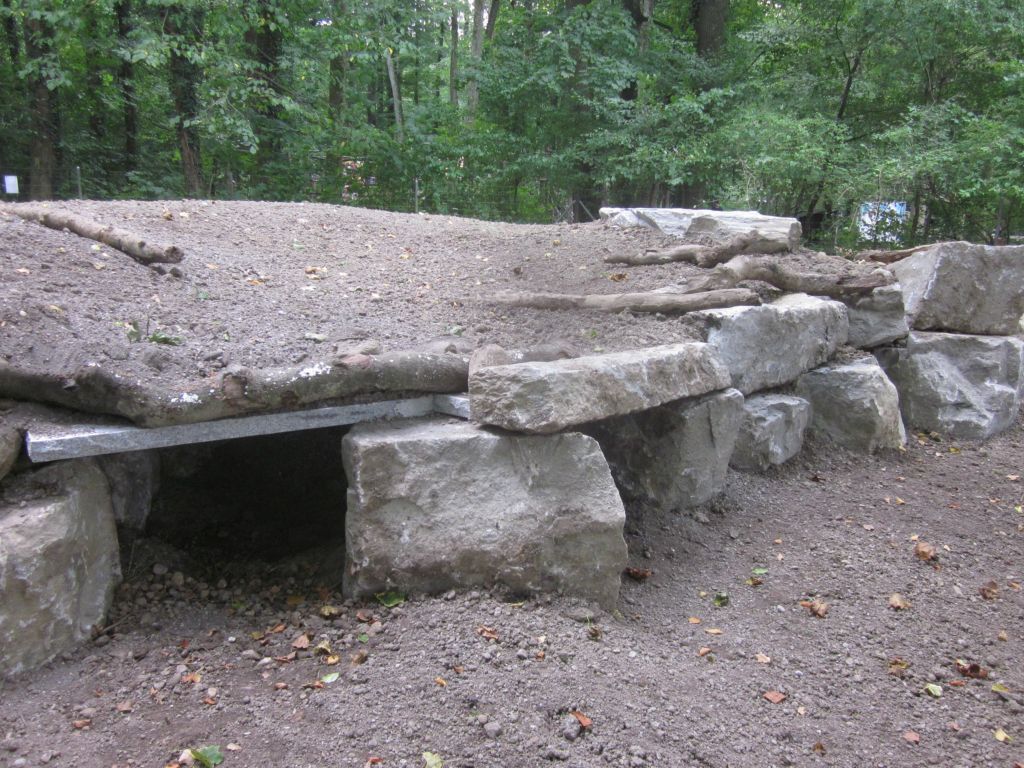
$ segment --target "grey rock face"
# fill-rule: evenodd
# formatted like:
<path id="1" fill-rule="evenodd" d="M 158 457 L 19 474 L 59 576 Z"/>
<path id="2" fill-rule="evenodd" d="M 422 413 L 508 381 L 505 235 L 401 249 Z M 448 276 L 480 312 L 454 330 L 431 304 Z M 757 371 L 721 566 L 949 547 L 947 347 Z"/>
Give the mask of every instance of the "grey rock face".
<path id="1" fill-rule="evenodd" d="M 803 398 L 785 395 L 765 394 L 749 397 L 744 404 L 744 417 L 740 427 L 730 465 L 735 468 L 751 471 L 764 471 L 770 466 L 780 465 L 800 452 L 803 444 L 805 430 L 811 419 L 811 404 Z"/>
<path id="2" fill-rule="evenodd" d="M 701 209 L 666 208 L 600 208 L 600 216 L 614 226 L 625 227 L 645 226 L 659 231 L 668 236 L 687 238 L 708 237 L 722 244 L 735 236 L 755 230 L 762 234 L 764 252 L 793 251 L 799 246 L 802 230 L 798 220 L 794 218 L 770 216 L 754 211 L 721 211 Z"/>
<path id="3" fill-rule="evenodd" d="M 500 583 L 518 592 L 554 591 L 593 599 L 608 609 L 615 605 L 627 553 L 623 535 L 625 511 L 598 443 L 585 435 L 526 436 L 505 434 L 461 422 L 434 418 L 400 423 L 359 424 L 343 439 L 343 457 L 349 482 L 346 537 L 348 559 L 344 587 L 350 595 L 366 595 L 392 588 L 412 591 L 439 592 L 452 588 Z"/>
<path id="4" fill-rule="evenodd" d="M 584 427 L 584 431 L 598 439 L 620 488 L 629 497 L 650 500 L 659 505 L 677 509 L 700 505 L 722 491 L 738 431 L 743 418 L 743 395 L 734 388 L 721 392 L 684 400 L 631 415 L 610 419 Z"/>
<path id="5" fill-rule="evenodd" d="M 769 304 L 755 307 L 735 307 L 690 313 L 688 321 L 695 325 L 705 339 L 716 351 L 732 375 L 732 385 L 746 395 L 793 381 L 802 373 L 824 363 L 848 337 L 847 308 L 840 302 L 812 297 L 802 294 L 791 294 Z"/>
<path id="6" fill-rule="evenodd" d="M 678 399 L 702 394 L 729 386 L 729 373 L 708 345 L 694 342 L 548 362 L 535 362 L 475 369 L 468 382 L 472 420 L 518 432 L 551 433 L 572 426 L 647 409 Z"/>
<path id="7" fill-rule="evenodd" d="M 1024 379 L 1024 341 L 1018 338 L 938 333 L 912 332 L 903 346 L 878 349 L 875 355 L 899 391 L 904 419 L 909 426 L 942 433 L 961 439 L 985 439 L 1004 430 L 1012 424 L 1018 411 Z"/>
<path id="8" fill-rule="evenodd" d="M 877 288 L 867 295 L 852 298 L 846 302 L 848 310 L 849 326 L 848 345 L 862 349 L 869 349 L 904 338 L 909 334 L 909 328 L 906 316 L 902 288 L 898 285 L 890 285 Z"/>
<path id="9" fill-rule="evenodd" d="M 117 537 L 106 479 L 93 460 L 78 460 L 50 465 L 37 471 L 19 474 L 10 481 L 0 502 L 0 671 L 12 676 L 43 663 L 89 637 L 92 626 L 103 623 L 121 573 Z"/>
<path id="10" fill-rule="evenodd" d="M 812 411 L 811 429 L 828 437 L 838 444 L 856 450 L 870 452 L 883 448 L 897 448 L 905 444 L 905 432 L 900 415 L 900 400 L 897 390 L 874 358 L 868 358 L 850 363 L 823 366 L 801 376 L 797 383 L 796 392 L 811 403 Z"/>
<path id="11" fill-rule="evenodd" d="M 959 242 L 941 244 L 897 262 L 891 267 L 903 288 L 907 313 L 914 329 L 945 331 L 970 334 L 1014 335 L 1021 332 L 1020 322 L 1024 309 L 1024 246 L 988 246 Z"/>
<path id="12" fill-rule="evenodd" d="M 11 471 L 20 453 L 23 441 L 21 433 L 19 430 L 4 424 L 0 422 L 0 481 Z"/>
<path id="13" fill-rule="evenodd" d="M 157 451 L 137 451 L 129 453 L 111 454 L 98 457 L 98 462 L 109 483 L 114 516 L 117 523 L 130 529 L 140 532 L 144 531 L 151 507 L 152 501 L 159 487 L 160 472 L 159 455 Z"/>

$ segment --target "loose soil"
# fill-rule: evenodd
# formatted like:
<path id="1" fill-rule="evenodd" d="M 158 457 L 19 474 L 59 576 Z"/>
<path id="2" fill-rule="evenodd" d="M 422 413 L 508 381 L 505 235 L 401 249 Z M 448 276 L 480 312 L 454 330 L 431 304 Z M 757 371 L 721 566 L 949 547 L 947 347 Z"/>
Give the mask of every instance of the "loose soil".
<path id="1" fill-rule="evenodd" d="M 449 768 L 496 766 L 988 766 L 1010 768 L 1024 761 L 1024 513 L 1024 428 L 1019 424 L 983 446 L 912 434 L 908 450 L 864 457 L 814 441 L 790 464 L 762 475 L 731 473 L 724 495 L 697 511 L 630 507 L 626 531 L 636 580 L 626 575 L 617 611 L 609 614 L 560 596 L 520 599 L 497 591 L 409 597 L 399 606 L 344 602 L 338 592 L 341 554 L 330 546 L 268 562 L 234 560 L 235 542 L 179 550 L 155 540 L 123 541 L 125 575 L 105 634 L 43 668 L 0 685 L 0 766 L 167 766 L 187 748 L 218 745 L 227 766 L 424 766 L 432 752 Z M 519 347 L 568 337 L 584 351 L 645 346 L 686 338 L 678 319 L 488 308 L 480 299 L 498 288 L 606 292 L 652 288 L 679 280 L 689 266 L 611 268 L 600 261 L 608 250 L 659 244 L 651 233 L 614 231 L 601 225 L 529 227 L 315 206 L 191 203 L 77 203 L 70 207 L 186 248 L 183 277 L 164 276 L 80 239 L 0 216 L 0 353 L 15 365 L 54 372 L 92 360 L 130 375 L 185 383 L 233 361 L 252 366 L 292 364 L 354 339 L 377 338 L 389 349 L 409 348 L 440 336 Z M 125 322 L 181 338 L 181 346 L 127 341 Z M 933 561 L 914 555 L 922 541 L 935 548 Z M 895 592 L 909 604 L 900 611 L 888 605 Z"/>

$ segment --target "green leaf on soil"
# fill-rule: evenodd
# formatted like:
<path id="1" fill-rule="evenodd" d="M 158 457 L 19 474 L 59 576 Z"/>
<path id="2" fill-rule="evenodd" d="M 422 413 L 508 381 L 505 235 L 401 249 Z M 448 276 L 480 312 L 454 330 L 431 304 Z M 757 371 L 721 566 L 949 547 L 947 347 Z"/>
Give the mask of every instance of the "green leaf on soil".
<path id="1" fill-rule="evenodd" d="M 769 570 L 767 567 L 760 566 L 756 566 L 751 569 L 752 574 L 756 576 L 760 576 L 768 574 Z"/>
<path id="2" fill-rule="evenodd" d="M 339 679 L 340 675 L 338 672 L 333 672 L 325 675 L 320 678 L 321 683 L 330 684 L 335 682 Z"/>
<path id="3" fill-rule="evenodd" d="M 393 608 L 404 603 L 406 598 L 405 595 L 397 591 L 392 590 L 375 594 L 375 597 L 378 602 L 385 607 L 389 608 Z"/>
<path id="4" fill-rule="evenodd" d="M 361 643 L 367 643 L 369 639 L 369 638 L 368 634 L 364 633 L 362 633 L 357 636 L 358 641 Z"/>
<path id="5" fill-rule="evenodd" d="M 210 745 L 195 749 L 189 750 L 193 759 L 203 768 L 214 768 L 222 763 L 224 759 L 219 747 L 214 745 Z"/>
<path id="6" fill-rule="evenodd" d="M 713 602 L 714 606 L 719 608 L 728 606 L 729 602 L 729 596 L 727 592 L 723 591 L 719 591 L 714 595 Z"/>
<path id="7" fill-rule="evenodd" d="M 157 330 L 146 337 L 148 341 L 158 344 L 171 345 L 177 346 L 183 343 L 181 338 L 176 336 L 172 336 L 160 330 Z"/>
<path id="8" fill-rule="evenodd" d="M 1009 693 L 1010 689 L 1002 683 L 997 682 L 991 686 L 991 691 L 998 693 Z"/>
<path id="9" fill-rule="evenodd" d="M 424 762 L 424 768 L 443 768 L 443 761 L 441 757 L 435 753 L 429 752 L 424 752 L 422 755 Z"/>
<path id="10" fill-rule="evenodd" d="M 942 696 L 943 690 L 941 686 L 933 683 L 925 684 L 924 690 L 927 694 L 935 698 L 938 698 Z"/>

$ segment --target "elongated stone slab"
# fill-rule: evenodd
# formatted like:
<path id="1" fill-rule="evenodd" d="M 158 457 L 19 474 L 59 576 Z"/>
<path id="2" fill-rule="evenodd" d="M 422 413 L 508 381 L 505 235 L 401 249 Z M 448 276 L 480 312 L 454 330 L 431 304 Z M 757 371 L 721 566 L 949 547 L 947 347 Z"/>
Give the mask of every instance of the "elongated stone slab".
<path id="1" fill-rule="evenodd" d="M 518 593 L 550 591 L 593 599 L 609 610 L 615 606 L 627 553 L 623 535 L 625 512 L 597 440 L 578 433 L 544 436 L 512 435 L 437 417 L 406 422 L 365 424 L 354 427 L 342 440 L 342 453 L 349 485 L 346 521 L 347 562 L 344 585 L 348 595 L 363 596 L 390 589 L 431 593 L 458 587 L 503 585 Z"/>
<path id="2" fill-rule="evenodd" d="M 730 374 L 707 343 L 692 342 L 630 351 L 539 363 L 527 363 L 481 368 L 470 375 L 469 390 L 471 416 L 474 422 L 502 427 L 511 431 L 542 434 L 556 432 L 572 426 L 636 412 L 677 400 L 729 387 Z"/>
<path id="3" fill-rule="evenodd" d="M 846 307 L 840 302 L 812 297 L 805 294 L 791 294 L 771 303 L 756 307 L 733 307 L 692 313 L 687 319 L 716 351 L 731 373 L 733 386 L 746 395 L 793 381 L 801 374 L 824 363 L 847 339 L 849 327 Z"/>
<path id="4" fill-rule="evenodd" d="M 757 229 L 765 243 L 775 243 L 778 251 L 793 251 L 799 246 L 802 232 L 798 219 L 765 215 L 755 211 L 724 211 L 701 209 L 663 208 L 614 208 L 606 207 L 600 209 L 600 216 L 614 226 L 627 227 L 649 227 L 669 236 L 692 239 L 709 238 L 722 244 L 735 237 Z"/>

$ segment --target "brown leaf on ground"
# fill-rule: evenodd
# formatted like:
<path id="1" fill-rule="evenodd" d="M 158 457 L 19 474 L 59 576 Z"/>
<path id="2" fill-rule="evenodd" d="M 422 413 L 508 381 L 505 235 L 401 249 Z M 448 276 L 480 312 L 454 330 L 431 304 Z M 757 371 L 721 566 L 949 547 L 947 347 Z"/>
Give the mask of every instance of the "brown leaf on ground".
<path id="1" fill-rule="evenodd" d="M 361 609 L 356 612 L 356 618 L 358 622 L 365 623 L 371 623 L 374 621 L 374 617 L 371 611 L 365 609 Z"/>
<path id="2" fill-rule="evenodd" d="M 917 558 L 923 561 L 928 562 L 937 559 L 937 553 L 934 546 L 922 540 L 918 540 L 915 545 L 914 553 Z"/>
<path id="3" fill-rule="evenodd" d="M 285 631 L 286 627 L 286 624 L 280 623 L 268 630 L 268 633 L 275 634 L 279 634 Z"/>
<path id="4" fill-rule="evenodd" d="M 273 685 L 274 690 L 287 690 L 289 686 L 287 682 L 275 682 Z"/>
<path id="5" fill-rule="evenodd" d="M 914 744 L 920 744 L 920 736 L 916 731 L 908 730 L 902 734 L 902 738 L 909 743 Z"/>
<path id="6" fill-rule="evenodd" d="M 90 718 L 83 718 L 72 721 L 73 728 L 77 730 L 81 730 L 90 727 L 92 722 Z"/>
<path id="7" fill-rule="evenodd" d="M 764 692 L 763 698 L 774 704 L 779 704 L 787 698 L 786 694 L 774 690 Z"/>
<path id="8" fill-rule="evenodd" d="M 688 623 L 692 625 L 697 625 L 701 623 L 702 623 L 702 619 L 698 617 L 692 616 L 688 618 Z"/>
<path id="9" fill-rule="evenodd" d="M 755 656 L 757 663 L 764 664 L 769 664 L 771 661 L 771 657 L 765 654 L 758 652 Z"/>
<path id="10" fill-rule="evenodd" d="M 620 282 L 624 281 L 628 279 L 628 274 L 624 273 L 614 273 L 609 275 L 609 280 L 616 282 Z"/>
<path id="11" fill-rule="evenodd" d="M 363 768 L 371 768 L 374 766 L 383 764 L 384 762 L 383 758 L 375 756 L 370 756 L 364 764 Z"/>
<path id="12" fill-rule="evenodd" d="M 698 650 L 697 654 L 699 657 L 703 657 L 711 653 L 711 649 L 707 646 L 703 646 Z"/>
<path id="13" fill-rule="evenodd" d="M 368 654 L 365 650 L 361 650 L 352 654 L 350 658 L 353 665 L 360 665 L 366 662 L 368 658 Z"/>
<path id="14" fill-rule="evenodd" d="M 820 755 L 825 755 L 826 751 L 826 747 L 823 743 L 819 741 L 813 745 L 812 750 L 816 753 Z"/>
<path id="15" fill-rule="evenodd" d="M 476 633 L 480 636 L 487 640 L 498 641 L 499 637 L 496 629 L 483 625 L 476 628 Z"/>
<path id="16" fill-rule="evenodd" d="M 899 593 L 894 593 L 889 597 L 888 606 L 894 610 L 905 610 L 909 608 L 911 604 Z"/>
<path id="17" fill-rule="evenodd" d="M 296 649 L 301 650 L 308 649 L 311 643 L 309 636 L 304 633 L 299 635 L 292 641 L 291 646 Z"/>
<path id="18" fill-rule="evenodd" d="M 433 679 L 435 684 L 441 687 L 447 687 L 448 683 L 444 678 L 438 676 Z"/>
<path id="19" fill-rule="evenodd" d="M 648 579 L 653 573 L 650 569 L 646 569 L 631 567 L 625 568 L 625 574 L 632 579 L 639 582 L 642 582 Z"/>
<path id="20" fill-rule="evenodd" d="M 704 630 L 707 634 L 714 635 L 720 635 L 725 634 L 723 630 L 719 628 L 707 628 Z"/>
<path id="21" fill-rule="evenodd" d="M 977 663 L 969 663 L 958 658 L 956 661 L 956 668 L 959 674 L 974 679 L 983 679 L 987 678 L 989 674 L 988 670 L 982 667 Z"/>
<path id="22" fill-rule="evenodd" d="M 576 718 L 581 728 L 586 729 L 592 728 L 593 720 L 589 716 L 579 711 L 575 710 L 569 713 Z"/>
<path id="23" fill-rule="evenodd" d="M 979 594 L 986 600 L 993 600 L 997 598 L 999 593 L 999 585 L 994 581 L 989 581 L 979 588 Z"/>
<path id="24" fill-rule="evenodd" d="M 902 678 L 906 670 L 910 667 L 910 663 L 899 657 L 892 657 L 888 663 L 888 674 Z"/>
<path id="25" fill-rule="evenodd" d="M 799 604 L 807 609 L 814 616 L 818 618 L 825 618 L 829 611 L 831 605 L 817 597 L 812 600 L 801 600 Z"/>

